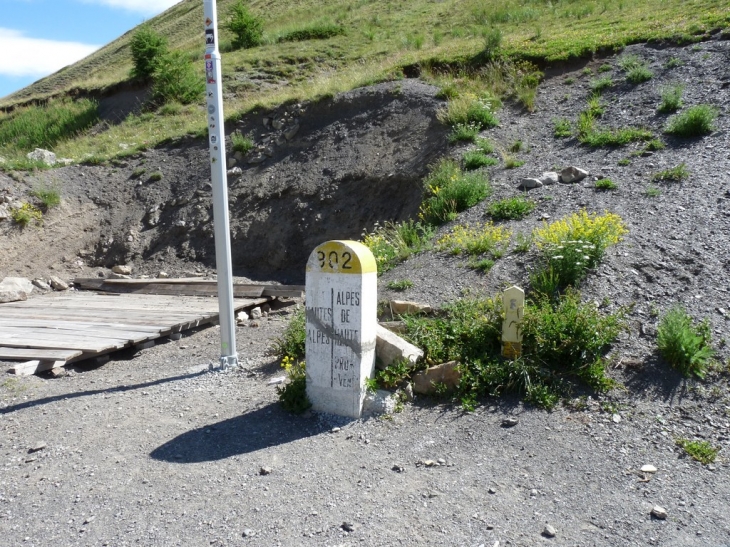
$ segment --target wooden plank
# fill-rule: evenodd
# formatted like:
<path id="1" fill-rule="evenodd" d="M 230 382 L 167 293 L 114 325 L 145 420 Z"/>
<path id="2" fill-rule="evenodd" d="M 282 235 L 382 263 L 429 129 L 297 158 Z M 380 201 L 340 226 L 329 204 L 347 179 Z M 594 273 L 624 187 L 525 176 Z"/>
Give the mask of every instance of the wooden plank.
<path id="1" fill-rule="evenodd" d="M 152 338 L 156 338 L 160 336 L 160 332 L 143 332 L 125 331 L 110 329 L 74 330 L 63 330 L 42 328 L 24 327 L 10 327 L 4 329 L 0 334 L 0 340 L 6 337 L 17 338 L 25 338 L 29 340 L 37 339 L 51 339 L 59 336 L 69 340 L 80 338 L 96 338 L 128 340 L 134 343 L 139 343 Z"/>
<path id="2" fill-rule="evenodd" d="M 43 349 L 31 348 L 18 348 L 0 347 L 0 359 L 9 359 L 13 360 L 20 359 L 34 359 L 38 360 L 65 361 L 81 355 L 83 352 L 79 350 Z"/>
<path id="3" fill-rule="evenodd" d="M 42 360 L 32 360 L 15 366 L 8 371 L 11 373 L 20 376 L 26 376 L 55 368 L 64 366 L 67 363 L 64 361 Z"/>
<path id="4" fill-rule="evenodd" d="M 7 327 L 22 327 L 43 328 L 63 330 L 81 330 L 104 329 L 112 329 L 122 331 L 148 332 L 169 334 L 170 330 L 169 325 L 135 325 L 123 323 L 103 322 L 90 321 L 86 322 L 59 320 L 46 320 L 40 319 L 32 320 L 16 319 L 10 320 L 4 319 L 0 319 L 0 329 Z"/>
<path id="5" fill-rule="evenodd" d="M 141 287 L 133 291 L 138 293 L 157 294 L 195 294 L 196 292 L 217 295 L 217 281 L 211 280 L 179 278 L 159 280 L 143 279 L 108 279 L 102 280 L 98 279 L 78 278 L 73 282 L 84 288 L 100 290 L 118 291 L 127 290 L 132 291 L 131 287 Z M 233 283 L 234 297 L 247 296 L 268 296 L 299 297 L 303 296 L 305 287 L 300 285 L 265 285 Z"/>
<path id="6" fill-rule="evenodd" d="M 101 339 L 85 341 L 67 341 L 35 340 L 31 342 L 24 340 L 16 340 L 1 338 L 0 343 L 4 347 L 27 348 L 54 349 L 68 349 L 79 350 L 85 353 L 96 354 L 110 350 L 114 350 L 121 349 L 130 344 L 126 341 L 112 340 L 105 342 Z"/>
<path id="7" fill-rule="evenodd" d="M 264 288 L 262 296 L 279 297 L 287 297 L 298 298 L 304 296 L 304 286 L 268 286 Z"/>

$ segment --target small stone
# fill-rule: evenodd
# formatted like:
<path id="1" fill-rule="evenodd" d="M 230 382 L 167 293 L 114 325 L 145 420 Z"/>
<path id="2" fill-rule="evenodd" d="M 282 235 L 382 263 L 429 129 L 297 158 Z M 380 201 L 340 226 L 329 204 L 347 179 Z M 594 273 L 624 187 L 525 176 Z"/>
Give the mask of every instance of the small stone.
<path id="1" fill-rule="evenodd" d="M 336 433 L 340 431 L 342 429 L 339 427 L 335 427 L 331 429 L 331 433 Z"/>
<path id="2" fill-rule="evenodd" d="M 237 176 L 242 174 L 243 170 L 239 167 L 233 167 L 227 171 L 227 174 L 233 176 Z"/>
<path id="3" fill-rule="evenodd" d="M 651 515 L 656 518 L 661 520 L 665 520 L 668 516 L 667 510 L 662 507 L 657 505 L 653 507 L 651 511 Z"/>
<path id="4" fill-rule="evenodd" d="M 241 311 L 236 315 L 236 319 L 238 323 L 242 323 L 246 321 L 248 321 L 249 317 L 248 313 L 245 312 L 245 311 Z"/>
<path id="5" fill-rule="evenodd" d="M 34 279 L 32 282 L 34 286 L 41 290 L 45 291 L 49 291 L 51 290 L 51 286 L 47 284 L 44 280 L 40 279 Z"/>
<path id="6" fill-rule="evenodd" d="M 501 427 L 508 428 L 516 426 L 519 422 L 518 418 L 514 417 L 509 417 L 504 419 L 503 419 L 501 423 Z"/>
<path id="7" fill-rule="evenodd" d="M 168 273 L 164 271 L 160 271 L 157 275 L 157 278 L 160 279 L 166 279 L 170 277 Z"/>
<path id="8" fill-rule="evenodd" d="M 251 537 L 255 536 L 255 532 L 252 530 L 248 528 L 246 528 L 242 533 L 242 537 Z"/>
<path id="9" fill-rule="evenodd" d="M 538 491 L 536 489 L 532 489 L 531 491 L 530 489 L 530 496 L 532 497 L 536 497 L 538 495 Z"/>
<path id="10" fill-rule="evenodd" d="M 496 489 L 495 489 L 491 487 L 488 489 L 488 493 L 491 494 L 496 494 Z"/>
<path id="11" fill-rule="evenodd" d="M 94 521 L 96 517 L 92 515 L 84 520 L 83 524 L 85 525 L 89 524 Z"/>
<path id="12" fill-rule="evenodd" d="M 392 300 L 388 303 L 393 316 L 407 314 L 426 314 L 431 313 L 432 309 L 431 305 L 408 301 Z"/>
<path id="13" fill-rule="evenodd" d="M 257 306 L 252 309 L 250 315 L 252 319 L 257 320 L 255 319 L 260 319 L 262 316 L 262 312 L 261 308 Z"/>
<path id="14" fill-rule="evenodd" d="M 29 448 L 28 453 L 32 453 L 40 451 L 46 448 L 47 444 L 44 442 L 37 442 L 33 447 Z"/>
<path id="15" fill-rule="evenodd" d="M 524 178 L 520 180 L 518 185 L 518 189 L 533 189 L 542 187 L 543 183 L 539 179 L 533 178 Z"/>
<path id="16" fill-rule="evenodd" d="M 444 458 L 439 458 L 437 461 L 438 464 L 441 465 L 446 465 L 447 462 L 446 461 Z"/>
<path id="17" fill-rule="evenodd" d="M 622 419 L 620 415 L 616 413 L 612 415 L 612 421 L 615 423 L 620 423 Z"/>
<path id="18" fill-rule="evenodd" d="M 132 274 L 132 270 L 131 266 L 125 265 L 116 265 L 112 268 L 112 272 L 122 275 L 130 275 Z"/>
<path id="19" fill-rule="evenodd" d="M 544 185 L 548 185 L 555 184 L 559 182 L 559 173 L 550 171 L 552 172 L 544 172 L 538 180 Z"/>
<path id="20" fill-rule="evenodd" d="M 341 526 L 342 530 L 346 531 L 347 532 L 354 532 L 356 528 L 355 524 L 348 522 L 343 522 Z"/>
<path id="21" fill-rule="evenodd" d="M 273 472 L 272 468 L 268 467 L 261 467 L 259 471 L 259 474 L 262 475 L 268 475 L 272 473 Z"/>
<path id="22" fill-rule="evenodd" d="M 653 465 L 647 464 L 648 465 L 643 465 L 641 468 L 641 472 L 646 473 L 655 473 L 657 472 L 657 468 Z"/>
<path id="23" fill-rule="evenodd" d="M 405 468 L 403 466 L 396 464 L 390 469 L 398 473 L 402 473 L 405 472 Z"/>
<path id="24" fill-rule="evenodd" d="M 65 281 L 60 278 L 56 276 L 51 276 L 49 280 L 52 288 L 57 291 L 64 291 L 69 289 L 69 285 Z"/>
<path id="25" fill-rule="evenodd" d="M 29 160 L 34 161 L 40 162 L 46 165 L 54 165 L 56 162 L 56 155 L 52 152 L 40 148 L 36 148 L 33 152 L 26 154 L 26 156 Z"/>
<path id="26" fill-rule="evenodd" d="M 553 526 L 548 524 L 547 526 L 546 524 L 543 530 L 542 535 L 549 538 L 552 538 L 556 536 L 556 530 Z"/>
<path id="27" fill-rule="evenodd" d="M 300 126 L 297 124 L 295 124 L 284 132 L 284 136 L 286 140 L 290 140 L 296 135 L 299 130 Z"/>
<path id="28" fill-rule="evenodd" d="M 433 460 L 426 460 L 422 462 L 425 467 L 432 467 L 438 464 Z"/>
<path id="29" fill-rule="evenodd" d="M 563 169 L 560 173 L 560 180 L 564 183 L 569 183 L 578 182 L 582 180 L 589 175 L 588 171 L 572 166 Z"/>

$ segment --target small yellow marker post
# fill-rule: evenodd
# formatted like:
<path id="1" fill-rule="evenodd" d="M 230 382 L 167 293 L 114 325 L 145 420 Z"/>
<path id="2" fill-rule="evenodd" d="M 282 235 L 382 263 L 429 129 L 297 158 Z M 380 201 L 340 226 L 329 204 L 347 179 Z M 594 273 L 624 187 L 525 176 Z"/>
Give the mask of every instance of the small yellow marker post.
<path id="1" fill-rule="evenodd" d="M 502 356 L 510 359 L 516 359 L 521 356 L 522 346 L 522 332 L 521 327 L 524 311 L 524 290 L 517 286 L 512 286 L 505 290 L 503 294 L 503 308 L 505 312 L 505 318 L 503 323 L 502 336 Z"/>

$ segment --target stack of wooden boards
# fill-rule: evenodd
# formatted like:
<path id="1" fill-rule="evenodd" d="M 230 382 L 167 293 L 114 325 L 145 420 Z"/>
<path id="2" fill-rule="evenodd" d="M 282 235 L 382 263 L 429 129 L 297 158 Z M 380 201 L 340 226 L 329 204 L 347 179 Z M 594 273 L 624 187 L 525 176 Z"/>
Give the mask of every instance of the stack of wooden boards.
<path id="1" fill-rule="evenodd" d="M 143 280 L 118 280 L 76 279 L 75 284 L 80 287 L 113 292 L 68 291 L 37 296 L 25 301 L 0 304 L 0 360 L 25 360 L 9 371 L 21 375 L 32 374 L 128 347 L 141 345 L 158 338 L 218 321 L 218 299 L 209 297 L 217 294 L 215 281 L 189 279 Z M 302 296 L 302 288 L 289 286 L 236 285 L 234 307 L 236 312 L 263 304 L 278 296 Z"/>

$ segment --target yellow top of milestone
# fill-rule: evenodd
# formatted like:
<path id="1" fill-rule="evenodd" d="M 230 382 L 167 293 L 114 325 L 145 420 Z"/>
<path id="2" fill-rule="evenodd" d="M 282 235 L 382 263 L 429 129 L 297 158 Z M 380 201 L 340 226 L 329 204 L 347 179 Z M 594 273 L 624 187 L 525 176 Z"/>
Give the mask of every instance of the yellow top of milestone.
<path id="1" fill-rule="evenodd" d="M 374 256 L 368 247 L 357 241 L 335 240 L 323 243 L 314 249 L 310 255 L 306 268 L 306 272 L 313 272 L 347 274 L 377 273 L 377 267 Z"/>

